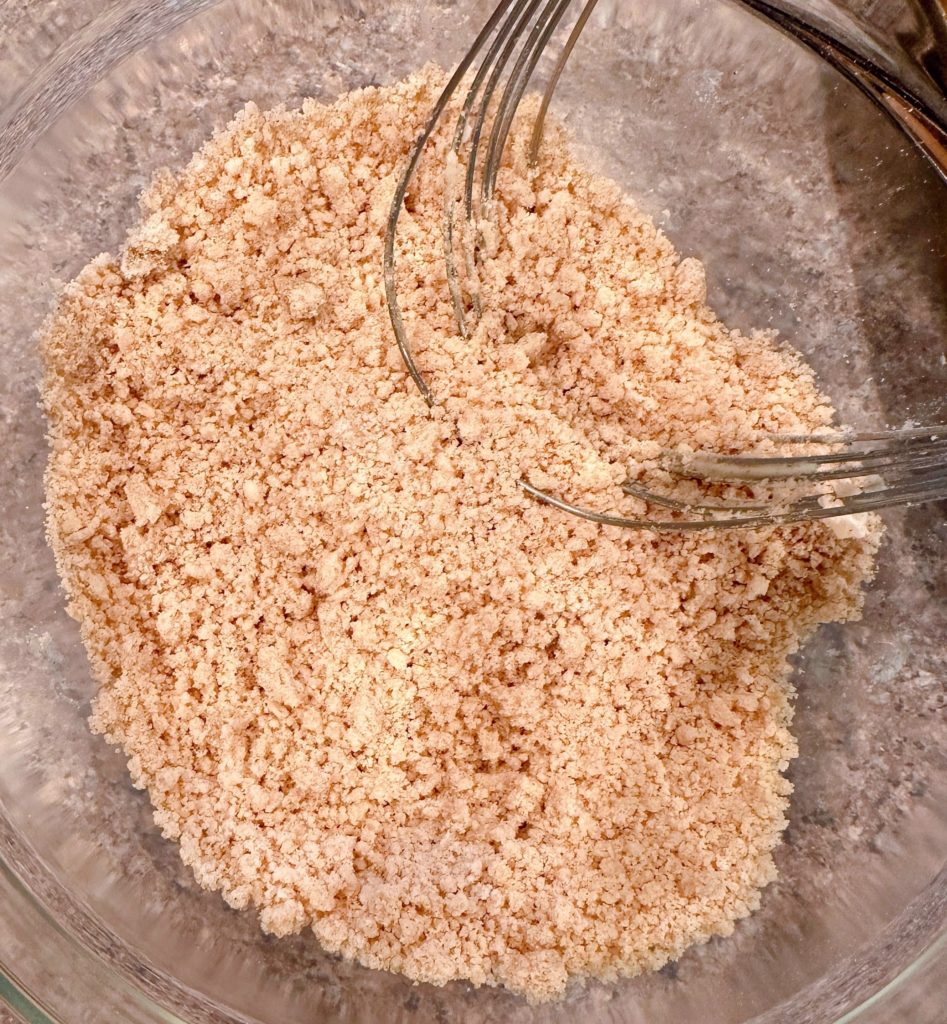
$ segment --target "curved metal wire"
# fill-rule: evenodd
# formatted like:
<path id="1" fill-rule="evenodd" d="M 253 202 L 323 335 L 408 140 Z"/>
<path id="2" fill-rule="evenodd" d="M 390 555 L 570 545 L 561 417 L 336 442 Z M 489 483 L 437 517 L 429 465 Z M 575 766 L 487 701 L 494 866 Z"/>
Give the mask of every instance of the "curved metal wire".
<path id="1" fill-rule="evenodd" d="M 529 147 L 528 158 L 530 165 L 535 165 L 544 132 L 545 121 L 552 98 L 569 58 L 599 0 L 587 0 L 561 52 L 545 89 L 534 125 Z"/>
<path id="2" fill-rule="evenodd" d="M 497 176 L 505 147 L 516 112 L 540 58 L 572 0 L 554 0 L 546 4 L 531 32 L 512 71 L 509 83 L 502 97 L 491 127 L 481 188 L 481 202 L 485 205 L 493 196 Z"/>
<path id="3" fill-rule="evenodd" d="M 663 468 L 672 474 L 715 482 L 795 481 L 830 489 L 834 481 L 854 480 L 851 494 L 809 493 L 779 505 L 751 499 L 689 502 L 629 480 L 622 487 L 624 494 L 674 513 L 701 518 L 658 520 L 626 517 L 583 508 L 520 480 L 519 486 L 536 500 L 598 524 L 662 532 L 720 528 L 753 528 L 854 514 L 947 497 L 947 426 L 906 430 L 773 437 L 778 442 L 833 445 L 844 450 L 815 455 L 723 455 L 711 453 L 665 459 Z M 476 260 L 483 243 L 480 227 L 489 218 L 499 169 L 517 110 L 536 69 L 573 0 L 502 0 L 449 80 L 410 153 L 394 195 L 387 226 L 384 255 L 385 290 L 393 329 L 404 364 L 429 407 L 435 400 L 414 359 L 398 301 L 395 247 L 400 212 L 426 145 L 478 57 L 487 49 L 469 82 L 452 136 L 445 192 L 443 232 L 448 285 L 459 335 L 469 337 L 468 317 L 456 259 L 456 195 L 453 169 L 461 164 L 464 142 L 469 137 L 463 188 L 465 285 L 475 317 L 482 315 Z M 920 147 L 941 175 L 947 178 L 947 132 L 939 119 L 924 105 L 865 58 L 790 11 L 761 0 L 735 0 L 825 58 L 887 110 Z M 549 77 L 533 126 L 527 153 L 530 164 L 536 161 L 551 100 L 567 62 L 598 2 L 586 0 Z"/>
<path id="4" fill-rule="evenodd" d="M 533 486 L 524 478 L 518 482 L 522 490 L 543 503 L 598 524 L 658 532 L 691 532 L 703 529 L 761 528 L 877 511 L 892 507 L 916 504 L 947 498 L 947 470 L 922 482 L 907 483 L 894 487 L 886 486 L 848 497 L 828 498 L 838 504 L 820 504 L 818 498 L 807 499 L 805 505 L 791 506 L 784 511 L 769 511 L 760 514 L 732 515 L 725 518 L 705 518 L 693 520 L 666 520 L 637 519 L 602 513 L 576 505 Z M 653 492 L 643 492 L 645 499 L 679 511 L 692 512 L 695 508 L 684 503 L 669 504 L 668 498 L 659 502 Z M 750 507 L 744 510 L 752 514 L 755 510 Z M 734 512 L 729 506 L 725 511 Z"/>
<path id="5" fill-rule="evenodd" d="M 410 183 L 415 174 L 425 147 L 436 128 L 454 93 L 480 51 L 502 20 L 514 0 L 501 0 L 470 49 L 461 60 L 437 101 L 425 126 L 411 151 L 394 194 L 386 229 L 383 263 L 387 306 L 397 344 L 406 367 L 428 406 L 433 406 L 434 399 L 415 362 L 405 330 L 398 297 L 397 280 L 394 258 L 398 223 Z"/>
<path id="6" fill-rule="evenodd" d="M 473 220 L 473 200 L 476 159 L 489 106 L 498 86 L 504 70 L 521 38 L 522 28 L 535 13 L 542 0 L 520 0 L 496 38 L 470 87 L 462 109 L 452 149 L 455 155 L 459 155 L 460 143 L 467 125 L 467 121 L 484 79 L 487 79 L 471 132 L 470 151 L 465 174 L 464 193 L 465 220 L 469 223 Z M 456 293 L 454 304 L 455 316 L 459 328 L 465 323 L 453 252 L 453 225 L 454 201 L 451 195 L 446 210 L 445 245 L 449 282 L 453 275 Z M 476 280 L 474 247 L 466 247 L 465 252 L 465 267 L 471 287 L 471 295 L 475 313 L 478 318 L 482 311 Z"/>
<path id="7" fill-rule="evenodd" d="M 470 113 L 488 73 L 489 81 L 483 93 L 487 104 L 517 41 L 517 27 L 529 17 L 542 0 L 517 0 L 490 46 L 467 91 L 449 151 L 455 160 L 459 159 Z M 457 202 L 452 188 L 444 192 L 444 250 L 447 267 L 447 284 L 454 307 L 454 316 L 462 338 L 467 338 L 467 319 L 454 254 L 454 210 Z M 474 289 L 472 296 L 475 314 L 480 316 L 480 294 Z M 475 130 L 470 152 L 476 153 L 480 138 L 479 130 Z M 472 267 L 468 266 L 468 280 L 473 281 Z M 478 118 L 476 123 L 482 128 L 482 119 Z"/>

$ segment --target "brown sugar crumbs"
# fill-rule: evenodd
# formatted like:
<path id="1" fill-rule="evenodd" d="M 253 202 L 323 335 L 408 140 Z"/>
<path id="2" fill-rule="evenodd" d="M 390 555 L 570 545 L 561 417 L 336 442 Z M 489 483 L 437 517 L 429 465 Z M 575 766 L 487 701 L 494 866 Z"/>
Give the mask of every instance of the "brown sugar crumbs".
<path id="1" fill-rule="evenodd" d="M 134 783 L 149 790 L 157 822 L 205 887 L 219 890 L 234 908 L 255 907 L 264 929 L 280 936 L 311 927 L 324 948 L 416 980 L 502 984 L 537 1001 L 561 995 L 570 977 L 613 978 L 656 968 L 753 911 L 770 880 L 791 786 L 782 775 L 793 755 L 788 658 L 819 623 L 854 617 L 879 538 L 876 523 L 845 531 L 815 522 L 757 531 L 661 535 L 596 526 L 534 501 L 516 485 L 521 477 L 604 512 L 640 513 L 618 484 L 652 469 L 662 448 L 749 445 L 769 432 L 801 432 L 830 422 L 832 411 L 803 362 L 769 335 L 729 331 L 706 306 L 703 266 L 677 252 L 617 186 L 582 169 L 559 129 L 550 127 L 537 168 L 526 166 L 527 129 L 516 129 L 498 182 L 497 231 L 480 272 L 484 314 L 469 338 L 458 337 L 445 275 L 441 236 L 447 131 L 435 137 L 400 222 L 399 285 L 405 323 L 437 403 L 429 410 L 406 374 L 391 334 L 382 281 L 383 232 L 398 173 L 444 79 L 429 68 L 400 84 L 264 114 L 250 105 L 178 172 L 158 175 L 120 257 L 98 256 L 66 290 L 42 340 L 52 452 L 47 479 L 50 538 L 100 686 L 92 726 L 126 751 Z"/>

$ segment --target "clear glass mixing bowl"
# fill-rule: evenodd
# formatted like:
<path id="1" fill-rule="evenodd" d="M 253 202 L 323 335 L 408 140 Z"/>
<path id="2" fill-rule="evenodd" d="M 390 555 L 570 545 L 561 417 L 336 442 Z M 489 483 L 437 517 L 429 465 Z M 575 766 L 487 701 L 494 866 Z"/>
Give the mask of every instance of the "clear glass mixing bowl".
<path id="1" fill-rule="evenodd" d="M 309 1024 L 316 1022 L 724 1024 L 891 1020 L 942 1021 L 947 994 L 947 725 L 943 711 L 947 658 L 947 532 L 943 506 L 889 514 L 889 531 L 862 623 L 824 629 L 799 660 L 796 728 L 800 740 L 790 827 L 778 857 L 782 876 L 732 938 L 710 942 L 653 976 L 578 989 L 562 1004 L 534 1009 L 501 991 L 418 986 L 326 956 L 308 934 L 280 941 L 263 936 L 251 914 L 231 912 L 216 895 L 202 892 L 152 824 L 148 801 L 128 783 L 122 758 L 85 727 L 92 686 L 75 624 L 69 620 L 43 534 L 42 475 L 45 456 L 34 335 L 61 284 L 98 252 L 116 247 L 136 211 L 136 195 L 157 167 L 178 163 L 248 99 L 266 107 L 396 79 L 429 59 L 452 65 L 487 14 L 485 3 L 436 0 L 146 0 L 91 7 L 90 21 L 51 56 L 0 116 L 0 413 L 0 615 L 0 996 L 29 1021 Z M 903 130 L 912 114 L 898 99 L 898 82 L 925 96 L 938 116 L 936 35 L 891 33 L 881 46 L 826 0 L 808 5 L 836 38 L 846 38 L 881 67 L 880 74 L 849 64 L 861 90 L 829 63 L 742 7 L 716 0 L 602 0 L 558 92 L 557 107 L 594 163 L 620 180 L 687 253 L 706 259 L 712 304 L 734 327 L 776 327 L 811 359 L 846 420 L 857 424 L 947 420 L 947 190 Z M 873 90 L 905 124 L 900 127 L 864 95 Z M 914 119 L 914 131 L 934 151 L 938 139 Z"/>

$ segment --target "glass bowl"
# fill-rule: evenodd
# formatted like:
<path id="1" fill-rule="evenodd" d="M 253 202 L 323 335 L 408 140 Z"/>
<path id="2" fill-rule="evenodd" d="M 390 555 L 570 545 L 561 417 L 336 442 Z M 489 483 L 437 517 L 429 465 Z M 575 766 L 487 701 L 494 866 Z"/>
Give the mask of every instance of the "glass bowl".
<path id="1" fill-rule="evenodd" d="M 801 752 L 791 771 L 795 787 L 786 841 L 777 853 L 781 877 L 731 939 L 711 941 L 653 976 L 575 988 L 563 1003 L 534 1008 L 500 990 L 420 986 L 328 956 L 309 934 L 277 941 L 197 885 L 153 824 L 147 798 L 130 786 L 121 757 L 85 726 L 93 688 L 76 625 L 68 619 L 43 527 L 44 424 L 38 407 L 35 335 L 60 286 L 101 250 L 116 248 L 136 214 L 136 196 L 157 167 L 178 164 L 249 99 L 265 107 L 397 79 L 428 60 L 454 63 L 489 11 L 485 3 L 438 0 L 145 0 L 87 7 L 84 25 L 42 64 L 45 35 L 35 40 L 38 69 L 0 115 L 0 297 L 2 344 L 0 480 L 0 997 L 29 1022 L 321 1022 L 715 1024 L 938 1020 L 947 996 L 947 723 L 943 712 L 947 657 L 947 524 L 938 505 L 893 513 L 862 622 L 824 629 L 798 660 L 796 725 Z M 858 426 L 947 420 L 947 191 L 919 145 L 936 157 L 945 110 L 921 24 L 880 42 L 831 2 L 811 4 L 827 34 L 808 36 L 809 49 L 773 25 L 783 7 L 712 0 L 601 0 L 557 92 L 556 106 L 590 161 L 620 181 L 687 254 L 706 260 L 712 306 L 735 328 L 774 327 L 809 358 L 845 420 Z M 926 124 L 905 94 L 913 94 L 933 118 Z"/>

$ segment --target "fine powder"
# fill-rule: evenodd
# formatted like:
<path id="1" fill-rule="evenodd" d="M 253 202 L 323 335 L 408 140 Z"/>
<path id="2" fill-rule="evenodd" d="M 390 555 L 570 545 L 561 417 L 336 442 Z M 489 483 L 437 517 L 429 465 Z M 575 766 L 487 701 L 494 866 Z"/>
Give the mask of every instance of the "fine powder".
<path id="1" fill-rule="evenodd" d="M 517 486 L 521 478 L 597 510 L 637 516 L 645 507 L 620 491 L 626 477 L 653 478 L 662 450 L 750 448 L 771 432 L 801 432 L 829 424 L 833 413 L 804 362 L 769 335 L 729 331 L 706 306 L 702 264 L 684 258 L 615 185 L 582 169 L 558 127 L 549 127 L 537 167 L 527 167 L 528 110 L 515 126 L 497 190 L 496 229 L 479 273 L 483 315 L 466 340 L 456 330 L 442 251 L 445 169 L 453 119 L 435 137 L 408 196 L 399 231 L 399 284 L 405 327 L 437 403 L 429 410 L 405 370 L 393 339 L 381 280 L 385 220 L 403 162 L 445 79 L 432 67 L 393 87 L 368 89 L 294 111 L 246 109 L 176 173 L 157 176 L 121 255 L 95 258 L 67 288 L 42 340 L 52 453 L 47 478 L 49 535 L 100 686 L 91 724 L 127 752 L 133 782 L 149 790 L 157 822 L 205 887 L 219 890 L 234 908 L 255 907 L 265 930 L 281 936 L 311 926 L 324 948 L 421 981 L 501 984 L 536 1001 L 560 996 L 571 976 L 610 978 L 656 968 L 755 910 L 769 881 L 791 787 L 782 774 L 794 754 L 788 658 L 820 623 L 856 616 L 880 534 L 872 518 L 845 530 L 820 521 L 764 530 L 660 534 L 598 526 L 534 501 Z"/>

